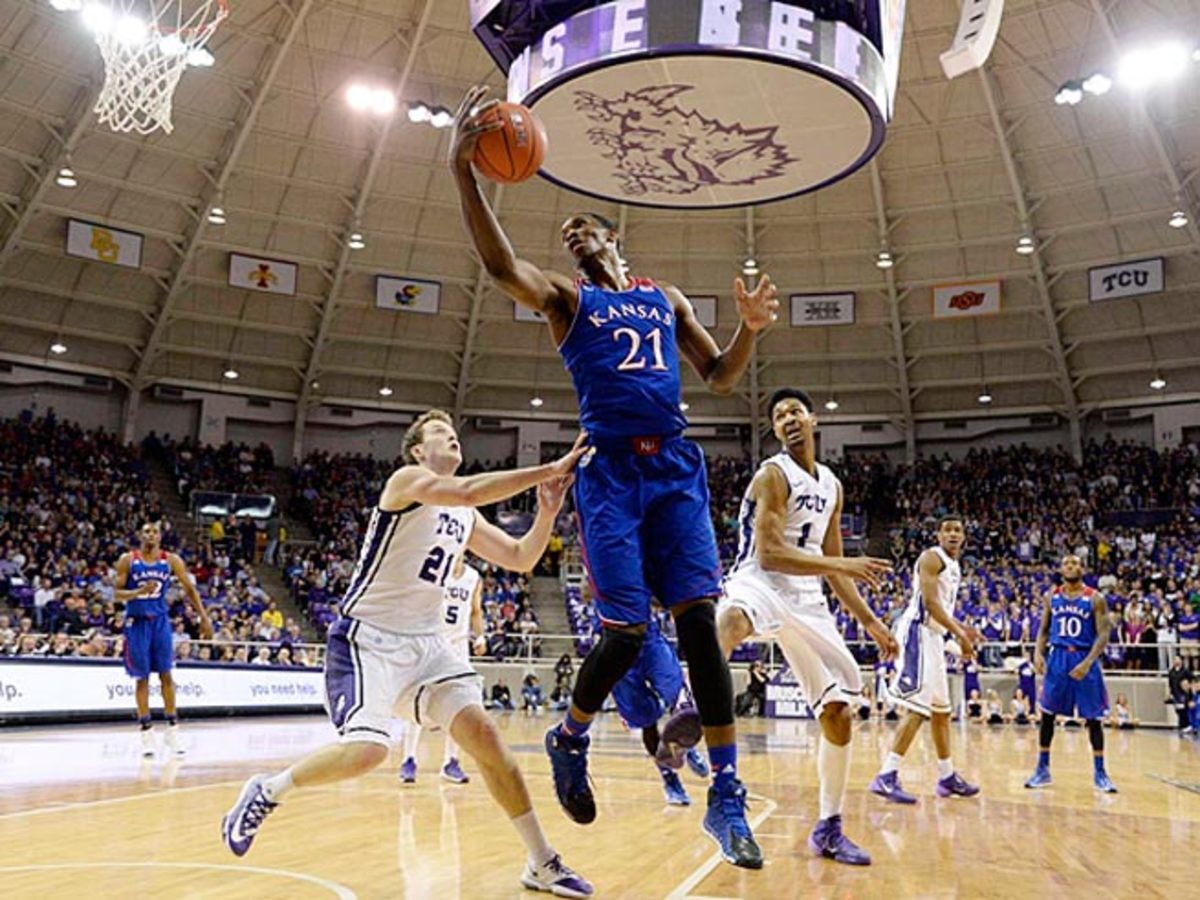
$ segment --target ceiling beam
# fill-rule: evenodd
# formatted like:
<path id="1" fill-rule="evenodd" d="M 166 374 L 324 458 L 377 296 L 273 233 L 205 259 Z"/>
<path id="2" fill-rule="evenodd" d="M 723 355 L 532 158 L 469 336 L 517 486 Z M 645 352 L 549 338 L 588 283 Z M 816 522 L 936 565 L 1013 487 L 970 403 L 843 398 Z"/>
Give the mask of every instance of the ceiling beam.
<path id="1" fill-rule="evenodd" d="M 1035 284 L 1057 372 L 1057 381 L 1065 403 L 1070 430 L 1072 454 L 1077 461 L 1082 461 L 1082 439 L 1078 399 L 1069 366 L 1050 289 L 1043 252 L 1044 248 L 1037 239 L 1035 225 L 1024 187 L 1018 172 L 1008 132 L 1000 113 L 990 72 L 986 66 L 979 69 L 980 82 L 1021 224 L 1026 233 L 1034 238 L 1034 251 L 1029 257 L 1033 270 Z"/>
<path id="2" fill-rule="evenodd" d="M 301 457 L 304 428 L 313 393 L 313 385 L 319 375 L 321 355 L 327 344 L 341 290 L 350 266 L 350 258 L 355 251 L 350 248 L 347 239 L 348 233 L 360 227 L 370 194 L 381 163 L 384 157 L 384 150 L 393 125 L 403 115 L 398 111 L 395 115 L 387 117 L 381 123 L 349 218 L 343 229 L 341 248 L 336 266 L 332 274 L 329 290 L 321 311 L 321 319 L 313 339 L 299 394 L 296 411 L 293 438 L 293 458 L 297 460 Z M 416 25 L 394 91 L 396 97 L 403 98 L 419 52 L 434 5 L 435 0 L 426 0 Z"/>
<path id="3" fill-rule="evenodd" d="M 916 458 L 916 445 L 915 424 L 912 413 L 912 399 L 908 376 L 909 365 L 904 343 L 904 332 L 901 321 L 900 306 L 902 297 L 897 288 L 894 266 L 884 270 L 889 318 L 897 376 L 907 463 L 912 464 Z M 892 252 L 889 235 L 890 229 L 887 214 L 884 190 L 876 158 L 872 160 L 869 167 L 880 248 Z"/>
<path id="4" fill-rule="evenodd" d="M 478 336 L 480 313 L 488 288 L 488 276 L 486 266 L 480 258 L 473 288 L 469 291 L 470 301 L 470 309 L 461 357 L 460 368 L 456 385 L 453 415 L 456 425 L 460 430 L 463 426 L 463 418 L 468 392 L 471 366 L 475 353 L 475 344 Z M 497 183 L 494 189 L 491 206 L 494 215 L 499 222 L 502 211 L 504 185 Z"/>
<path id="5" fill-rule="evenodd" d="M 237 164 L 284 61 L 304 26 L 316 0 L 298 0 L 298 7 L 283 6 L 286 14 L 277 39 L 277 45 L 258 82 L 258 88 L 250 102 L 243 119 L 232 132 L 217 174 L 208 184 L 199 200 L 199 206 L 181 255 L 177 259 L 156 312 L 135 374 L 131 402 L 126 412 L 125 430 L 127 439 L 132 439 L 138 394 L 146 386 L 153 363 L 164 342 L 173 309 L 188 279 L 188 271 L 203 243 L 207 210 L 221 195 Z"/>

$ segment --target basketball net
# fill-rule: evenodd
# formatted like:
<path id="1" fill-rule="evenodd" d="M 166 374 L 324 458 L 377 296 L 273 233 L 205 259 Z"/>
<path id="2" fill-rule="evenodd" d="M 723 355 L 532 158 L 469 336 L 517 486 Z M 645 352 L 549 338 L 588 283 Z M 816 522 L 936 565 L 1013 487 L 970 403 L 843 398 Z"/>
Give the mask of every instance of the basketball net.
<path id="1" fill-rule="evenodd" d="M 203 48 L 228 13 L 228 0 L 91 0 L 83 10 L 84 24 L 91 30 L 102 55 L 106 74 L 105 81 L 94 109 L 101 122 L 116 131 L 148 134 L 159 128 L 168 133 L 173 129 L 171 116 L 174 93 L 185 68 L 212 66 L 214 57 Z"/>

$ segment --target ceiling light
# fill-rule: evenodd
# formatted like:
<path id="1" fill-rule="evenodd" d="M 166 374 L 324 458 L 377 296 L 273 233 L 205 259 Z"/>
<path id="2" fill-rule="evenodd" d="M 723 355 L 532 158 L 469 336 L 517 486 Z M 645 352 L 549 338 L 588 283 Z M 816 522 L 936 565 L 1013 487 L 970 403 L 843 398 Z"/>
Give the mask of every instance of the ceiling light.
<path id="1" fill-rule="evenodd" d="M 982 405 L 988 405 L 992 403 L 993 398 L 989 390 L 985 387 L 976 400 Z"/>
<path id="2" fill-rule="evenodd" d="M 357 250 L 365 248 L 366 244 L 363 235 L 359 232 L 354 232 L 350 234 L 347 244 L 349 248 L 352 249 Z"/>
<path id="3" fill-rule="evenodd" d="M 1095 96 L 1100 96 L 1107 93 L 1111 89 L 1113 82 L 1111 78 L 1106 74 L 1102 72 L 1098 72 L 1083 80 L 1081 87 L 1084 91 Z"/>
<path id="4" fill-rule="evenodd" d="M 1169 226 L 1175 228 L 1182 228 L 1188 225 L 1189 220 L 1185 212 L 1181 209 L 1177 209 L 1172 213 L 1171 217 L 1168 221 Z"/>
<path id="5" fill-rule="evenodd" d="M 72 188 L 76 187 L 78 183 L 74 171 L 68 166 L 64 166 L 60 168 L 55 180 L 56 184 L 65 188 Z"/>
<path id="6" fill-rule="evenodd" d="M 759 274 L 759 269 L 756 259 L 752 257 L 748 257 L 743 261 L 742 271 L 745 276 L 754 276 Z"/>
<path id="7" fill-rule="evenodd" d="M 378 115 L 384 116 L 389 115 L 394 112 L 397 103 L 395 94 L 391 90 L 380 88 L 371 91 L 369 104 L 371 111 Z"/>
<path id="8" fill-rule="evenodd" d="M 1118 71 L 1118 79 L 1128 87 L 1136 89 L 1143 88 L 1157 82 L 1169 80 L 1182 74 L 1186 68 L 1188 57 L 1186 49 L 1178 42 L 1165 42 L 1155 47 L 1143 47 L 1130 52 L 1121 60 Z"/>
<path id="9" fill-rule="evenodd" d="M 541 408 L 544 404 L 544 400 L 539 396 L 534 396 L 529 402 L 531 407 L 536 408 Z"/>
<path id="10" fill-rule="evenodd" d="M 113 24 L 111 7 L 98 2 L 91 2 L 84 6 L 81 15 L 82 21 L 86 29 L 98 35 L 107 34 L 112 30 Z"/>
<path id="11" fill-rule="evenodd" d="M 370 108 L 372 100 L 372 90 L 368 86 L 361 84 L 353 84 L 347 89 L 346 96 L 347 103 L 355 110 L 364 111 Z"/>
<path id="12" fill-rule="evenodd" d="M 386 397 L 390 397 L 394 393 L 393 389 L 386 385 L 380 387 L 378 392 L 381 396 Z"/>
<path id="13" fill-rule="evenodd" d="M 65 354 L 69 348 L 60 340 L 55 340 L 49 347 L 50 352 L 59 355 Z"/>
<path id="14" fill-rule="evenodd" d="M 209 211 L 207 215 L 207 220 L 210 224 L 219 225 L 225 224 L 227 220 L 225 212 L 221 206 L 214 206 Z"/>
<path id="15" fill-rule="evenodd" d="M 320 385 L 319 381 L 315 380 L 311 382 L 310 386 L 312 390 L 320 390 Z"/>
<path id="16" fill-rule="evenodd" d="M 454 122 L 454 116 L 452 112 L 445 108 L 439 107 L 434 109 L 429 119 L 430 124 L 436 128 L 446 128 L 451 126 Z"/>
<path id="17" fill-rule="evenodd" d="M 880 250 L 877 256 L 876 263 L 876 266 L 881 269 L 889 269 L 894 266 L 894 261 L 890 253 L 886 250 Z"/>
<path id="18" fill-rule="evenodd" d="M 188 51 L 186 59 L 187 66 L 196 67 L 212 67 L 215 63 L 215 58 L 211 52 L 201 46 Z"/>
<path id="19" fill-rule="evenodd" d="M 241 374 L 230 365 L 223 373 L 223 377 L 229 380 L 235 380 L 239 378 Z"/>
<path id="20" fill-rule="evenodd" d="M 1018 239 L 1016 247 L 1016 252 L 1021 255 L 1032 255 L 1035 251 L 1035 243 L 1032 237 L 1028 235 L 1023 235 Z"/>
<path id="21" fill-rule="evenodd" d="M 1159 391 L 1163 390 L 1166 387 L 1167 383 L 1160 375 L 1156 375 L 1149 383 L 1149 387 L 1154 390 Z"/>
<path id="22" fill-rule="evenodd" d="M 427 122 L 431 121 L 433 113 L 424 103 L 419 103 L 409 104 L 407 110 L 407 116 L 410 122 L 417 123 Z"/>
<path id="23" fill-rule="evenodd" d="M 824 405 L 826 410 L 831 411 L 836 411 L 840 405 L 836 399 L 830 398 Z"/>
<path id="24" fill-rule="evenodd" d="M 690 409 L 690 405 L 685 401 L 680 401 L 679 407 L 681 411 L 686 412 Z"/>
<path id="25" fill-rule="evenodd" d="M 1079 103 L 1083 98 L 1083 89 L 1079 81 L 1073 80 L 1067 82 L 1060 87 L 1054 96 L 1054 102 L 1058 105 L 1068 105 L 1073 106 Z"/>
<path id="26" fill-rule="evenodd" d="M 77 11 L 82 8 L 82 4 L 81 0 L 50 0 L 50 4 L 52 8 L 58 11 L 65 12 Z"/>

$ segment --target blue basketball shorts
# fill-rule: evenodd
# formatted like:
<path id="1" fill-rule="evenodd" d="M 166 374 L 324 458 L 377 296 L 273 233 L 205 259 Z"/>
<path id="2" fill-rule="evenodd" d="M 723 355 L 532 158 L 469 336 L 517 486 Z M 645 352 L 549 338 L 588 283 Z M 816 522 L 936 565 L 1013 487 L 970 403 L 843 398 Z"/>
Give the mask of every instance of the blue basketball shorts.
<path id="1" fill-rule="evenodd" d="M 1083 679 L 1077 681 L 1070 676 L 1070 671 L 1086 657 L 1088 650 L 1051 646 L 1039 699 L 1039 706 L 1045 712 L 1057 715 L 1072 716 L 1078 715 L 1086 719 L 1101 719 L 1108 713 L 1109 704 L 1101 668 L 1099 662 L 1094 663 Z"/>
<path id="2" fill-rule="evenodd" d="M 680 437 L 592 440 L 596 451 L 577 467 L 575 497 L 584 557 L 600 620 L 615 624 L 641 624 L 650 620 L 652 596 L 664 607 L 720 595 L 721 571 L 712 522 L 704 456 L 697 444 Z"/>
<path id="3" fill-rule="evenodd" d="M 134 679 L 148 678 L 151 672 L 166 673 L 172 671 L 174 650 L 172 625 L 169 616 L 162 614 L 150 616 L 136 616 L 126 620 L 124 628 L 124 663 L 127 674 Z"/>
<path id="4" fill-rule="evenodd" d="M 661 717 L 673 709 L 684 686 L 683 673 L 675 650 L 659 631 L 648 635 L 636 661 L 612 690 L 612 697 L 623 720 L 629 728 L 646 728 L 657 723 Z"/>

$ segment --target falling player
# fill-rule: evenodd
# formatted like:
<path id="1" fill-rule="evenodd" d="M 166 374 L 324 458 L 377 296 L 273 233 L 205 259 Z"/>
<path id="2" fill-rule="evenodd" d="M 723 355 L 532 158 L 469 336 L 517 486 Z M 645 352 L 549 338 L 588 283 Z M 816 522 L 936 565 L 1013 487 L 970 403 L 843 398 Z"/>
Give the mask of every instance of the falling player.
<path id="1" fill-rule="evenodd" d="M 739 325 L 724 351 L 698 321 L 687 297 L 675 287 L 629 277 L 621 252 L 621 235 L 613 222 L 595 213 L 574 215 L 561 225 L 561 240 L 575 267 L 575 278 L 542 269 L 517 256 L 478 186 L 471 163 L 479 136 L 500 124 L 487 118 L 486 88 L 472 88 L 459 107 L 449 157 L 468 231 L 489 275 L 516 302 L 543 315 L 576 385 L 582 424 L 596 453 L 578 472 L 575 497 L 585 558 L 602 624 L 602 635 L 581 666 L 565 720 L 546 735 L 557 797 L 568 817 L 582 825 L 594 821 L 597 810 L 587 771 L 588 729 L 607 696 L 641 653 L 653 595 L 672 613 L 683 654 L 687 658 L 714 777 L 703 826 L 728 863 L 760 869 L 763 857 L 745 818 L 745 790 L 738 779 L 732 679 L 716 633 L 715 600 L 720 592 L 720 567 L 710 513 L 704 456 L 699 447 L 682 436 L 687 422 L 681 410 L 680 356 L 684 357 L 713 392 L 729 394 L 748 366 L 757 334 L 777 317 L 776 289 L 765 276 L 752 292 L 734 282 Z"/>
<path id="2" fill-rule="evenodd" d="M 482 604 L 482 582 L 478 572 L 460 556 L 444 588 L 445 605 L 444 622 L 447 638 L 454 649 L 460 651 L 463 663 L 470 667 L 470 634 L 482 635 L 484 631 Z M 400 771 L 401 782 L 405 784 L 415 783 L 417 772 L 417 752 L 422 726 L 411 722 L 406 728 L 404 739 L 405 758 Z M 468 784 L 469 778 L 462 770 L 453 738 L 447 730 L 444 742 L 444 754 L 441 775 L 443 779 L 456 784 Z"/>
<path id="3" fill-rule="evenodd" d="M 165 716 L 168 726 L 166 738 L 168 748 L 178 756 L 185 752 L 179 740 L 176 694 L 172 673 L 174 654 L 173 631 L 167 600 L 167 590 L 172 577 L 177 579 L 198 618 L 201 639 L 210 640 L 213 634 L 211 621 L 185 565 L 180 557 L 161 548 L 161 531 L 158 523 L 146 522 L 140 529 L 140 548 L 124 554 L 117 560 L 114 600 L 125 603 L 124 624 L 124 663 L 127 674 L 136 680 L 135 697 L 142 744 L 142 756 L 149 757 L 155 754 L 149 698 L 149 681 L 151 671 L 159 674 Z"/>
<path id="4" fill-rule="evenodd" d="M 481 680 L 444 636 L 444 584 L 457 559 L 467 550 L 506 569 L 528 572 L 542 556 L 577 461 L 585 450 L 582 435 L 569 454 L 547 465 L 461 477 L 455 475 L 462 462 L 461 446 L 448 414 L 433 409 L 417 418 L 405 433 L 402 449 L 405 465 L 391 475 L 372 514 L 357 565 L 341 607 L 342 614 L 329 631 L 325 676 L 328 711 L 342 742 L 321 748 L 275 776 L 252 776 L 221 825 L 225 843 L 238 857 L 246 854 L 263 822 L 293 789 L 327 784 L 365 775 L 388 758 L 393 711 L 417 725 L 426 722 L 445 729 L 479 766 L 491 795 L 509 817 L 529 852 L 521 881 L 525 887 L 567 897 L 589 897 L 593 886 L 564 865 L 542 833 L 521 771 L 481 702 Z M 537 485 L 538 514 L 523 538 L 514 539 L 481 517 L 475 507 L 493 504 Z"/>
<path id="5" fill-rule="evenodd" d="M 668 804 L 687 806 L 691 801 L 676 771 L 686 761 L 694 773 L 704 779 L 710 775 L 709 767 L 695 747 L 701 737 L 702 726 L 688 694 L 681 666 L 675 651 L 652 617 L 639 657 L 613 689 L 612 698 L 622 719 L 630 729 L 640 729 L 644 747 L 654 760 L 663 781 L 664 796 Z M 675 713 L 660 732 L 658 722 L 667 713 Z"/>
<path id="6" fill-rule="evenodd" d="M 822 728 L 817 763 L 820 786 L 820 818 L 808 840 L 812 852 L 851 865 L 869 865 L 871 856 L 842 834 L 841 813 L 849 775 L 852 706 L 862 692 L 860 671 L 839 630 L 821 588 L 822 575 L 846 609 L 860 621 L 886 660 L 894 656 L 898 645 L 858 592 L 855 581 L 864 581 L 878 590 L 880 577 L 892 568 L 886 561 L 868 557 L 844 558 L 840 522 L 843 499 L 841 484 L 830 469 L 816 460 L 814 431 L 817 421 L 807 392 L 786 387 L 775 392 L 767 406 L 773 430 L 784 449 L 761 463 L 744 497 L 739 515 L 740 541 L 735 565 L 724 584 L 725 599 L 719 617 L 721 644 L 727 654 L 749 637 L 776 638 Z"/>
<path id="7" fill-rule="evenodd" d="M 1056 715 L 1073 716 L 1077 714 L 1086 720 L 1093 756 L 1095 789 L 1107 793 L 1118 793 L 1105 770 L 1103 720 L 1108 710 L 1107 694 L 1099 661 L 1108 643 L 1110 634 L 1107 604 L 1103 596 L 1083 583 L 1083 563 L 1079 556 L 1068 553 L 1059 565 L 1063 584 L 1050 595 L 1044 606 L 1035 651 L 1035 669 L 1043 678 L 1039 703 L 1041 713 L 1038 762 L 1034 773 L 1025 783 L 1026 788 L 1040 788 L 1051 784 L 1050 753 Z"/>
<path id="8" fill-rule="evenodd" d="M 973 659 L 975 646 L 982 638 L 975 629 L 954 619 L 954 610 L 961 580 L 959 557 L 966 536 L 961 518 L 946 515 L 938 522 L 937 545 L 922 552 L 914 567 L 912 596 L 894 626 L 899 645 L 899 666 L 888 691 L 907 712 L 882 767 L 868 789 L 894 803 L 915 804 L 918 798 L 902 789 L 898 770 L 904 757 L 925 720 L 930 719 L 938 766 L 937 796 L 974 796 L 980 790 L 957 775 L 951 759 L 950 734 L 951 705 L 944 634 L 953 635 L 965 659 Z"/>

